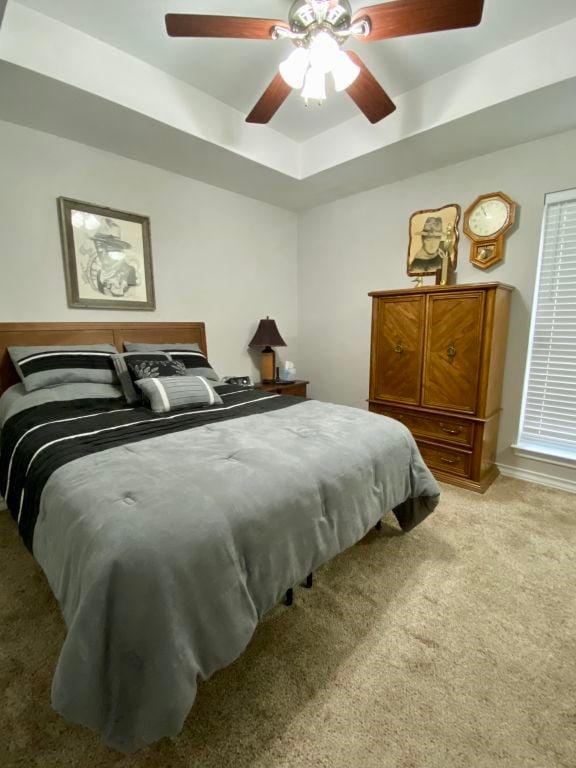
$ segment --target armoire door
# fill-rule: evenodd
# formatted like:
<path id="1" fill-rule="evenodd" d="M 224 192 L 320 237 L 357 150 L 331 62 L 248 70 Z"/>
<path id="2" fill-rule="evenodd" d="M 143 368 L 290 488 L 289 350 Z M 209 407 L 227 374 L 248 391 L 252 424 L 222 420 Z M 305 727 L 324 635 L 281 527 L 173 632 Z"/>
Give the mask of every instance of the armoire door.
<path id="1" fill-rule="evenodd" d="M 426 318 L 426 345 L 424 357 L 424 373 L 422 387 L 422 406 L 474 413 L 476 407 L 482 339 L 482 330 L 484 306 L 484 291 L 457 294 L 449 293 L 428 296 L 428 304 Z"/>
<path id="2" fill-rule="evenodd" d="M 378 299 L 374 301 L 372 334 L 370 399 L 419 404 L 422 367 L 423 336 L 425 309 L 425 296 L 416 296 L 412 296 Z"/>

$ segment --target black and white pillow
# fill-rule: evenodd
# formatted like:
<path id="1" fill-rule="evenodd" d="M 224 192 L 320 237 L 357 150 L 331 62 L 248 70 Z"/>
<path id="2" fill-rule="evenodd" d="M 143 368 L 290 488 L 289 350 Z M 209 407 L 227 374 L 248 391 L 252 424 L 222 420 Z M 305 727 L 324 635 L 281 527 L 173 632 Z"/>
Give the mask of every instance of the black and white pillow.
<path id="1" fill-rule="evenodd" d="M 201 376 L 215 382 L 220 381 L 219 377 L 200 348 L 198 344 L 194 343 L 186 344 L 182 343 L 164 344 L 156 344 L 136 343 L 124 342 L 125 350 L 142 352 L 151 351 L 162 351 L 168 353 L 172 359 L 183 363 L 186 368 L 188 375 L 192 375 Z"/>
<path id="2" fill-rule="evenodd" d="M 150 359 L 150 355 L 146 355 L 146 359 L 139 360 L 128 359 L 127 366 L 131 376 L 132 381 L 149 378 L 177 376 L 186 376 L 187 372 L 185 367 L 182 362 L 171 360 L 158 360 Z"/>
<path id="3" fill-rule="evenodd" d="M 135 379 L 144 377 L 144 374 L 150 375 L 153 368 L 157 370 L 156 375 L 160 375 L 160 365 L 172 362 L 170 357 L 167 353 L 161 352 L 128 352 L 124 353 L 117 353 L 112 356 L 112 362 L 120 383 L 124 396 L 129 405 L 136 404 L 141 402 L 141 394 L 134 386 Z M 138 366 L 136 375 L 131 372 L 130 367 L 134 368 Z"/>
<path id="4" fill-rule="evenodd" d="M 156 377 L 137 380 L 135 384 L 142 392 L 144 404 L 155 412 L 164 413 L 183 408 L 210 406 L 223 403 L 222 399 L 213 388 L 208 380 L 203 377 L 186 375 L 187 376 Z"/>
<path id="5" fill-rule="evenodd" d="M 101 345 L 44 346 L 15 346 L 7 349 L 27 392 L 42 388 L 67 383 L 117 383 L 117 378 L 111 357 L 118 352 L 113 345 L 103 344 Z"/>

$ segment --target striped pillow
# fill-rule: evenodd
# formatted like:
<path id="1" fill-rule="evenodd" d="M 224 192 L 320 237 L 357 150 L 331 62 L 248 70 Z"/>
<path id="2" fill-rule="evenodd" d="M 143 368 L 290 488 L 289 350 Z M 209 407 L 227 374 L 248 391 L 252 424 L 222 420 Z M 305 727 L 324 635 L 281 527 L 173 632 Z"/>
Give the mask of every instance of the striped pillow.
<path id="1" fill-rule="evenodd" d="M 144 403 L 154 412 L 163 413 L 186 407 L 197 407 L 222 404 L 222 399 L 205 378 L 198 376 L 181 376 L 141 379 L 135 382 L 136 386 L 142 391 Z"/>
<path id="2" fill-rule="evenodd" d="M 171 358 L 167 353 L 161 352 L 128 352 L 126 353 L 117 353 L 112 356 L 112 362 L 120 383 L 125 398 L 128 404 L 135 404 L 141 402 L 141 394 L 134 386 L 135 377 L 130 372 L 128 365 L 133 365 L 139 363 L 162 363 L 171 362 Z"/>
<path id="3" fill-rule="evenodd" d="M 9 354 L 26 390 L 30 392 L 41 388 L 67 383 L 118 383 L 111 357 L 118 351 L 113 345 L 103 344 L 100 345 L 50 346 L 25 346 L 8 348 Z"/>
<path id="4" fill-rule="evenodd" d="M 136 343 L 124 342 L 125 349 L 129 351 L 163 351 L 169 353 L 171 358 L 176 361 L 182 362 L 185 366 L 189 375 L 201 376 L 216 382 L 220 379 L 201 350 L 198 344 L 194 343 L 186 344 L 182 343 L 164 344 L 156 344 Z"/>

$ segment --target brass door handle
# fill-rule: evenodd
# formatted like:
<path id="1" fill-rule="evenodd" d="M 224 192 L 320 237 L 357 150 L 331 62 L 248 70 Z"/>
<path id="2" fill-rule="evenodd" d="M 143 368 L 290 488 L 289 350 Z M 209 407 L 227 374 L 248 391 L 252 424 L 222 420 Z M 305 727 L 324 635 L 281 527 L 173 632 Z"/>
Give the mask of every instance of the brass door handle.
<path id="1" fill-rule="evenodd" d="M 462 427 L 460 426 L 453 428 L 448 427 L 442 423 L 440 423 L 440 427 L 442 431 L 448 434 L 455 435 L 459 435 L 462 431 Z"/>
<path id="2" fill-rule="evenodd" d="M 403 348 L 402 342 L 398 342 L 394 348 L 395 353 L 402 353 L 404 350 L 404 346 Z"/>

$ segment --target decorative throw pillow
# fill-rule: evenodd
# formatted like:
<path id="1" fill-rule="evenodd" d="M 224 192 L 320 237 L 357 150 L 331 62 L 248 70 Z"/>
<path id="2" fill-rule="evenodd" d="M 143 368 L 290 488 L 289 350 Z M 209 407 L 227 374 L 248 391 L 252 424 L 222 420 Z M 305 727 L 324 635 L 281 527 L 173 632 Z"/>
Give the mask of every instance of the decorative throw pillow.
<path id="1" fill-rule="evenodd" d="M 124 342 L 125 350 L 142 352 L 149 351 L 163 351 L 169 354 L 172 359 L 183 363 L 185 366 L 189 375 L 193 375 L 202 376 L 208 379 L 216 382 L 220 380 L 218 375 L 211 366 L 198 344 L 194 343 L 186 344 L 182 343 L 164 344 L 156 344 L 136 343 Z"/>
<path id="2" fill-rule="evenodd" d="M 171 362 L 171 358 L 167 353 L 161 352 L 150 352 L 146 353 L 138 352 L 129 352 L 125 353 L 117 353 L 112 356 L 112 362 L 120 383 L 125 398 L 128 404 L 136 404 L 141 402 L 141 393 L 134 387 L 133 378 L 129 369 L 128 364 L 134 365 L 138 363 L 164 363 Z"/>
<path id="3" fill-rule="evenodd" d="M 117 379 L 111 358 L 117 351 L 113 345 L 102 344 L 100 345 L 46 346 L 31 346 L 9 347 L 8 351 L 27 392 L 42 388 L 67 383 L 116 383 Z"/>
<path id="4" fill-rule="evenodd" d="M 176 376 L 186 376 L 187 372 L 185 366 L 180 362 L 172 360 L 155 360 L 148 357 L 146 359 L 139 361 L 128 359 L 127 366 L 133 381 L 141 379 L 152 378 Z"/>
<path id="5" fill-rule="evenodd" d="M 207 406 L 223 403 L 222 399 L 207 380 L 203 377 L 186 375 L 185 377 L 177 376 L 141 379 L 134 383 L 142 392 L 145 405 L 155 412 L 164 413 L 183 408 Z"/>

